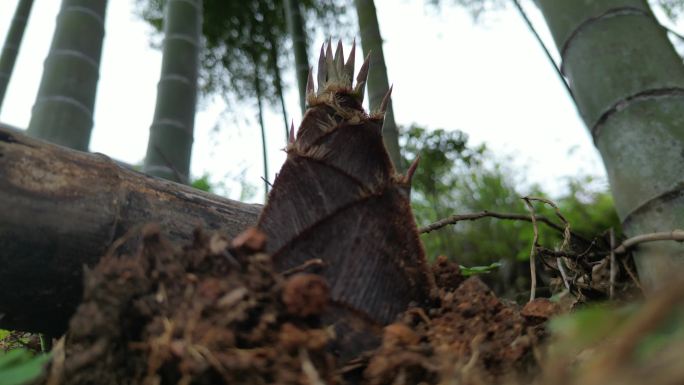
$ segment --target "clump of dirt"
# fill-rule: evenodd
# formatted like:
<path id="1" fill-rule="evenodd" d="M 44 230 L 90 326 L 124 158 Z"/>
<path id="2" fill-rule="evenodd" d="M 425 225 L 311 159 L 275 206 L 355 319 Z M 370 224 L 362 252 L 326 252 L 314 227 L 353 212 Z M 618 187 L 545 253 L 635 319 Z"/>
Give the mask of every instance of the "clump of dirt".
<path id="1" fill-rule="evenodd" d="M 316 375 L 325 382 L 336 382 L 332 355 L 324 350 L 331 336 L 320 324 L 316 316 L 327 300 L 326 284 L 315 277 L 313 284 L 304 282 L 304 287 L 315 286 L 314 290 L 302 292 L 296 288 L 309 278 L 297 276 L 286 278 L 273 272 L 269 256 L 260 252 L 253 243 L 254 237 L 238 240 L 235 256 L 228 252 L 229 241 L 219 235 L 206 236 L 197 231 L 193 244 L 177 251 L 160 237 L 158 229 L 147 226 L 139 236 L 132 236 L 125 242 L 130 253 L 121 254 L 115 251 L 104 258 L 94 270 L 87 273 L 84 300 L 70 324 L 64 347 L 64 360 L 61 372 L 54 373 L 59 383 L 72 384 L 190 384 L 242 383 L 259 384 L 297 384 L 306 382 L 307 376 Z M 302 368 L 307 364 L 316 368 L 315 373 L 308 373 Z"/>
<path id="2" fill-rule="evenodd" d="M 478 278 L 462 278 L 458 265 L 441 257 L 433 266 L 440 300 L 432 309 L 410 308 L 395 322 L 379 330 L 377 338 L 381 343 L 351 359 L 340 356 L 338 347 L 351 339 L 325 321 L 329 290 L 325 280 L 314 274 L 285 275 L 274 272 L 270 257 L 262 252 L 265 240 L 260 232 L 252 230 L 231 241 L 218 234 L 208 235 L 197 231 L 192 243 L 178 250 L 161 238 L 158 227 L 148 226 L 117 242 L 96 268 L 86 273 L 84 299 L 71 323 L 66 339 L 57 344 L 46 383 L 51 384 L 274 384 L 369 384 L 418 383 L 435 384 L 445 379 L 461 378 L 461 383 L 479 383 L 513 373 L 527 373 L 533 362 L 531 351 L 540 333 L 530 331 L 534 324 L 520 314 L 515 306 L 502 303 Z M 539 313 L 533 317 L 538 324 Z"/>
<path id="3" fill-rule="evenodd" d="M 436 281 L 440 287 L 440 306 L 425 311 L 418 308 L 411 309 L 404 314 L 401 321 L 386 327 L 382 345 L 371 359 L 365 374 L 369 384 L 392 384 L 400 378 L 403 383 L 437 383 L 445 379 L 456 380 L 460 383 L 491 383 L 506 377 L 517 378 L 528 375 L 534 371 L 535 365 L 531 349 L 544 334 L 542 329 L 532 327 L 537 320 L 522 316 L 515 305 L 503 303 L 478 277 L 463 278 L 456 263 L 439 258 L 433 267 Z"/>

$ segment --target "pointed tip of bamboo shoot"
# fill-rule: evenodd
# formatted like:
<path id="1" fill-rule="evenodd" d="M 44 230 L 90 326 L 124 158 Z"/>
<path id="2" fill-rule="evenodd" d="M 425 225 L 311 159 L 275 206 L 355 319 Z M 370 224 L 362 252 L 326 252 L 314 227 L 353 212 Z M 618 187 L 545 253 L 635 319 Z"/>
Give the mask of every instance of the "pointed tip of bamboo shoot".
<path id="1" fill-rule="evenodd" d="M 355 48 L 356 44 L 355 42 L 355 38 L 354 38 L 350 52 L 349 56 L 345 65 L 344 66 L 344 71 L 345 75 L 349 80 L 350 84 L 353 80 L 354 75 L 355 59 Z"/>
<path id="2" fill-rule="evenodd" d="M 407 172 L 405 179 L 407 184 L 411 186 L 413 176 L 414 176 L 416 170 L 417 170 L 420 160 L 420 156 L 417 156 L 412 163 L 408 169 Z"/>
<path id="3" fill-rule="evenodd" d="M 359 83 L 358 81 L 353 91 L 357 98 L 358 102 L 362 104 L 364 99 L 365 93 L 365 81 L 360 81 Z"/>
<path id="4" fill-rule="evenodd" d="M 306 93 L 307 95 L 313 93 L 314 93 L 314 88 L 313 71 L 313 67 L 310 67 L 309 69 L 306 86 Z"/>
<path id="5" fill-rule="evenodd" d="M 391 100 L 391 96 L 393 88 L 392 84 L 384 96 L 381 103 L 380 107 L 380 111 L 383 115 L 385 114 Z"/>
<path id="6" fill-rule="evenodd" d="M 312 103 L 316 103 L 317 98 L 328 90 L 347 89 L 352 94 L 359 103 L 363 103 L 370 63 L 370 52 L 366 57 L 361 66 L 354 82 L 355 57 L 356 53 L 356 39 L 353 40 L 351 49 L 345 62 L 344 50 L 342 40 L 338 40 L 334 54 L 333 52 L 332 39 L 328 38 L 321 46 L 320 51 L 316 78 L 318 84 L 314 88 L 313 81 L 313 73 L 307 79 L 306 93 L 312 95 Z"/>
<path id="7" fill-rule="evenodd" d="M 332 63 L 334 60 L 332 48 L 332 40 L 330 36 L 327 42 L 327 46 L 325 54 L 326 54 L 326 61 L 330 63 Z"/>
<path id="8" fill-rule="evenodd" d="M 342 40 L 340 39 L 339 38 L 334 56 L 334 62 L 338 63 L 339 62 L 343 62 L 343 49 Z"/>
<path id="9" fill-rule="evenodd" d="M 318 83 L 318 87 L 319 93 L 323 89 L 326 81 L 326 72 L 327 66 L 326 68 L 325 49 L 325 43 L 323 43 L 321 47 L 320 52 L 318 64 L 318 72 L 317 77 Z"/>
<path id="10" fill-rule="evenodd" d="M 369 53 L 364 60 L 363 64 L 361 66 L 358 74 L 356 80 L 357 80 L 357 84 L 362 83 L 366 84 L 369 69 L 370 59 L 370 53 Z"/>

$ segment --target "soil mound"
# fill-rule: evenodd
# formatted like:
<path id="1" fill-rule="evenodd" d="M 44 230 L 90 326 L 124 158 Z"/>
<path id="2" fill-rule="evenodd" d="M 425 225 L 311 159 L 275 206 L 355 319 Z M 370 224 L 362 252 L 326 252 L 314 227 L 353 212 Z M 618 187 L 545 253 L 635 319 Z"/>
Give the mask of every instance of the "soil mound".
<path id="1" fill-rule="evenodd" d="M 532 349 L 541 332 L 534 324 L 544 317 L 543 310 L 526 319 L 515 306 L 501 301 L 477 278 L 464 279 L 455 263 L 440 258 L 431 268 L 440 291 L 439 300 L 432 308 L 411 307 L 392 324 L 377 328 L 377 344 L 353 357 L 341 357 L 338 347 L 365 341 L 350 341 L 342 329 L 333 327 L 323 314 L 330 301 L 327 283 L 318 275 L 292 272 L 281 274 L 274 271 L 270 257 L 263 252 L 264 236 L 253 230 L 231 241 L 218 234 L 207 234 L 197 231 L 191 244 L 178 248 L 163 240 L 156 226 L 147 226 L 118 241 L 95 269 L 86 272 L 84 298 L 64 339 L 57 345 L 45 383 L 52 384 L 349 384 L 439 383 L 442 378 L 461 378 L 461 383 L 477 383 L 507 375 L 528 373 L 533 366 Z"/>

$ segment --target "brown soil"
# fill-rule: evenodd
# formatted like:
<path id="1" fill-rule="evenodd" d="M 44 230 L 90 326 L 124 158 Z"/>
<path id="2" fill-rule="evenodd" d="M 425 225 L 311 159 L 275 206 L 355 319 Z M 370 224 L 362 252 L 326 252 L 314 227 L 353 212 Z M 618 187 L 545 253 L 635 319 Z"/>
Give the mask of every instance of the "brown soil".
<path id="1" fill-rule="evenodd" d="M 458 265 L 441 257 L 432 267 L 439 289 L 440 302 L 430 309 L 410 308 L 396 322 L 377 330 L 377 345 L 352 357 L 342 357 L 336 347 L 354 344 L 362 346 L 369 341 L 353 341 L 354 335 L 344 335 L 343 329 L 330 327 L 323 316 L 329 301 L 327 283 L 317 275 L 299 274 L 284 276 L 273 271 L 270 257 L 262 252 L 264 240 L 255 232 L 236 238 L 232 244 L 220 235 L 197 232 L 193 243 L 178 250 L 161 238 L 157 227 L 147 226 L 117 242 L 96 268 L 86 273 L 84 299 L 71 323 L 68 334 L 55 348 L 52 365 L 44 382 L 48 384 L 325 384 L 435 384 L 446 378 L 477 384 L 510 377 L 526 376 L 534 371 L 533 347 L 544 334 L 540 322 L 555 312 L 552 305 L 541 302 L 522 314 L 515 305 L 502 302 L 477 278 L 465 279 L 460 275 Z"/>

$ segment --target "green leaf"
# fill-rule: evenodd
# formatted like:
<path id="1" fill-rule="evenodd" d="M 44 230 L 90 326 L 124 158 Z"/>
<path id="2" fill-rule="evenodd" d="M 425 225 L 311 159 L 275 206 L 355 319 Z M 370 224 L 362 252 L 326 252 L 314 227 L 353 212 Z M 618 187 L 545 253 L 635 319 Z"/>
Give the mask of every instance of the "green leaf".
<path id="1" fill-rule="evenodd" d="M 50 354 L 43 354 L 34 356 L 28 351 L 24 349 L 17 349 L 4 353 L 0 353 L 0 385 L 19 385 L 24 384 L 37 378 L 42 372 L 45 364 L 50 358 Z"/>
<path id="2" fill-rule="evenodd" d="M 213 187 L 209 180 L 209 176 L 208 174 L 204 174 L 203 176 L 199 178 L 192 181 L 191 186 L 202 191 L 208 192 L 212 192 L 213 191 Z"/>
<path id="3" fill-rule="evenodd" d="M 462 275 L 468 277 L 468 276 L 484 274 L 488 274 L 492 271 L 502 266 L 501 262 L 494 262 L 489 265 L 485 266 L 479 266 L 467 267 L 460 265 L 460 270 Z"/>

